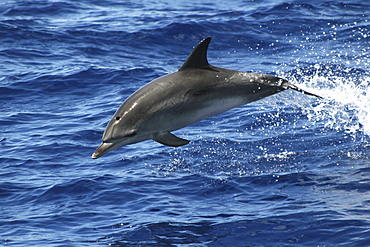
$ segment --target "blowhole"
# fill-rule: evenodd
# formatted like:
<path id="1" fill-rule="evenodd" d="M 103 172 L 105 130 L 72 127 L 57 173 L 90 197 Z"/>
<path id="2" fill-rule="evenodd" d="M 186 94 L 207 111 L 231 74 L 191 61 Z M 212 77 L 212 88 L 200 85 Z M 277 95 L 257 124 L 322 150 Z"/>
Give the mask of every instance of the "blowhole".
<path id="1" fill-rule="evenodd" d="M 116 120 L 120 120 L 120 116 L 116 116 L 115 118 Z"/>

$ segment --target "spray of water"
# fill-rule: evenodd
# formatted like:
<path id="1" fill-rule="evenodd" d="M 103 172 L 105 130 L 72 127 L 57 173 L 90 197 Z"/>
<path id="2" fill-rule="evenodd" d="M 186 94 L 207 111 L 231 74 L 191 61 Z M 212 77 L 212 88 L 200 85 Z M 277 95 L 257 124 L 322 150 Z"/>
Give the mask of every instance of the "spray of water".
<path id="1" fill-rule="evenodd" d="M 284 77 L 289 79 L 292 83 L 308 91 L 324 97 L 324 100 L 319 100 L 316 104 L 304 108 L 305 113 L 312 122 L 319 122 L 323 123 L 325 127 L 337 130 L 343 130 L 350 133 L 354 133 L 361 131 L 370 136 L 370 75 L 363 70 L 359 70 L 336 66 L 332 66 L 316 64 L 304 69 L 297 69 L 288 73 L 284 73 Z"/>

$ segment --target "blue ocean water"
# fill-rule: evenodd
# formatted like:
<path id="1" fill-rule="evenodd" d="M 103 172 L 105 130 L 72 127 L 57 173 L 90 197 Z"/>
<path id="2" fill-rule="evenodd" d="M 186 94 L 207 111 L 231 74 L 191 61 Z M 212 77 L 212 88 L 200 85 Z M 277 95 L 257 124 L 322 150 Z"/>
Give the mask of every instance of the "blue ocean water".
<path id="1" fill-rule="evenodd" d="M 370 2 L 361 0 L 325 1 L 278 0 L 238 1 L 172 1 L 66 0 L 8 0 L 0 2 L 0 166 L 0 237 L 2 245 L 17 246 L 345 246 L 370 246 L 370 11 Z M 91 155 L 100 143 L 105 126 L 121 103 L 133 92 L 157 77 L 176 71 L 199 41 L 210 36 L 212 40 L 208 53 L 210 64 L 224 68 L 282 76 L 301 88 L 323 96 L 322 100 L 290 91 L 286 91 L 254 103 L 233 109 L 175 132 L 178 136 L 191 140 L 189 145 L 173 148 L 149 141 L 123 147 L 96 160 L 91 160 Z"/>

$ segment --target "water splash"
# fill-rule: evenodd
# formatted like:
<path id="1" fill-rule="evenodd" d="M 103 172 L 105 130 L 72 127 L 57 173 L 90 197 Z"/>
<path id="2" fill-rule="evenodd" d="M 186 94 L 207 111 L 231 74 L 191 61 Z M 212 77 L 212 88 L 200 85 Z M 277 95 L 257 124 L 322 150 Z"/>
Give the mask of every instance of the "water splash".
<path id="1" fill-rule="evenodd" d="M 316 64 L 306 68 L 294 70 L 284 74 L 284 77 L 289 79 L 292 83 L 306 90 L 324 97 L 324 100 L 318 101 L 316 105 L 305 107 L 304 110 L 310 121 L 323 123 L 325 127 L 337 130 L 343 130 L 349 133 L 355 133 L 362 130 L 366 135 L 370 135 L 370 75 L 363 70 L 359 69 L 347 68 L 343 66 L 327 65 Z"/>

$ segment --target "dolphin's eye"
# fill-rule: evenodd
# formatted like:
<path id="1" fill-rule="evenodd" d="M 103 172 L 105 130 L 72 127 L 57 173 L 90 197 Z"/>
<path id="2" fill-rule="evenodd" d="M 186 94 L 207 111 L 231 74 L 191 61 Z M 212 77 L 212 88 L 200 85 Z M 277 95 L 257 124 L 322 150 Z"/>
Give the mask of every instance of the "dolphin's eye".
<path id="1" fill-rule="evenodd" d="M 116 116 L 115 118 L 116 120 L 120 120 L 120 116 Z"/>

